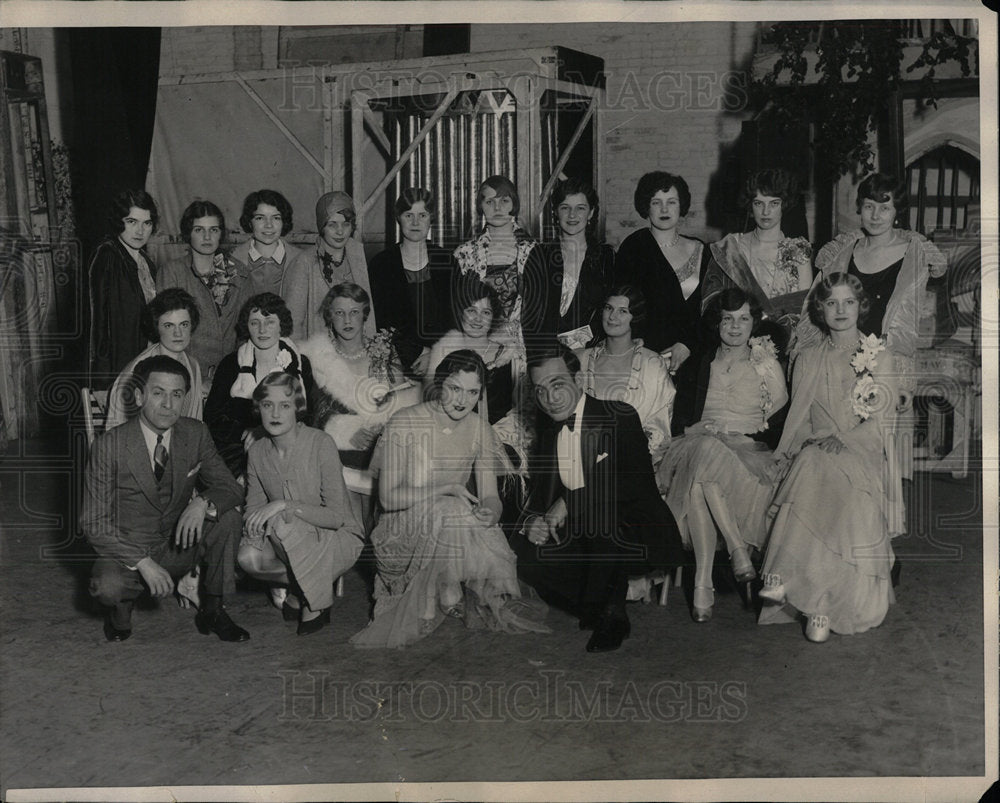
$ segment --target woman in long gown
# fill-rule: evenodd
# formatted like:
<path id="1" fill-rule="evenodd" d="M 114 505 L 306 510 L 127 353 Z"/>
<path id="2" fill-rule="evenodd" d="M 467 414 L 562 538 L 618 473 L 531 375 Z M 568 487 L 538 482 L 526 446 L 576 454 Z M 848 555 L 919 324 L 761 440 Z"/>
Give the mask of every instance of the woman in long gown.
<path id="1" fill-rule="evenodd" d="M 646 322 L 638 333 L 648 348 L 664 355 L 678 392 L 679 412 L 684 413 L 683 403 L 691 397 L 696 361 L 688 358 L 700 352 L 701 281 L 710 254 L 702 241 L 680 234 L 680 225 L 692 206 L 690 190 L 682 177 L 661 171 L 654 171 L 641 176 L 634 194 L 634 207 L 641 217 L 648 220 L 649 226 L 630 234 L 620 245 L 615 259 L 614 284 L 637 286 L 646 298 L 648 310 Z"/>
<path id="2" fill-rule="evenodd" d="M 315 387 L 312 403 L 312 423 L 332 437 L 338 448 L 349 497 L 357 518 L 369 532 L 374 523 L 372 505 L 373 476 L 369 469 L 374 445 L 386 423 L 396 411 L 420 402 L 420 388 L 405 379 L 387 331 L 382 330 L 370 338 L 364 334 L 372 312 L 369 294 L 360 285 L 344 283 L 331 287 L 318 310 L 326 330 L 314 335 L 300 345 L 301 353 L 310 360 Z"/>
<path id="3" fill-rule="evenodd" d="M 782 334 L 785 342 L 776 345 L 783 347 L 798 319 L 806 293 L 812 283 L 811 246 L 805 237 L 790 237 L 785 234 L 782 222 L 786 214 L 800 204 L 797 181 L 790 172 L 775 169 L 760 171 L 748 179 L 740 202 L 754 218 L 753 231 L 729 234 L 710 246 L 711 255 L 702 285 L 701 303 L 703 313 L 712 299 L 727 288 L 738 287 L 753 298 L 762 308 L 765 318 L 782 328 L 770 330 L 776 336 Z"/>
<path id="4" fill-rule="evenodd" d="M 664 360 L 660 355 L 643 346 L 643 341 L 632 337 L 633 327 L 642 323 L 646 315 L 645 299 L 637 288 L 626 285 L 612 289 L 605 299 L 600 317 L 604 337 L 597 345 L 579 352 L 584 392 L 599 399 L 625 402 L 636 410 L 648 439 L 653 468 L 657 467 L 670 443 L 672 414 L 675 390 Z"/>
<path id="5" fill-rule="evenodd" d="M 299 379 L 280 371 L 266 376 L 252 393 L 267 437 L 255 442 L 249 451 L 245 534 L 239 546 L 238 561 L 241 568 L 253 577 L 292 588 L 281 609 L 286 620 L 299 620 L 298 635 L 317 633 L 330 619 L 334 582 L 355 563 L 362 550 L 362 531 L 347 498 L 336 447 L 326 434 L 306 426 L 300 419 L 305 415 L 305 396 Z"/>
<path id="6" fill-rule="evenodd" d="M 767 602 L 758 621 L 763 624 L 795 621 L 800 613 L 807 617 L 806 638 L 816 642 L 826 641 L 831 630 L 843 635 L 862 632 L 881 624 L 894 597 L 890 574 L 894 557 L 889 538 L 898 533 L 892 529 L 892 508 L 902 503 L 887 480 L 894 455 L 886 437 L 896 410 L 895 359 L 879 337 L 862 335 L 858 326 L 868 310 L 868 299 L 859 279 L 844 273 L 826 274 L 809 294 L 809 318 L 825 336 L 819 343 L 802 349 L 795 363 L 791 405 L 777 453 L 794 459 L 774 498 L 775 517 L 763 565 L 765 585 L 759 596 Z"/>
<path id="7" fill-rule="evenodd" d="M 749 295 L 735 287 L 718 294 L 705 312 L 705 330 L 713 335 L 716 345 L 705 354 L 699 367 L 697 393 L 692 412 L 695 419 L 671 445 L 657 473 L 657 482 L 675 518 L 685 545 L 694 551 L 696 563 L 693 617 L 698 623 L 710 620 L 714 601 L 712 574 L 718 537 L 722 535 L 737 582 L 748 583 L 757 578 L 748 551 L 763 546 L 766 535 L 765 517 L 774 489 L 777 471 L 767 440 L 780 424 L 780 415 L 789 398 L 773 343 L 766 337 L 750 337 L 763 318 L 761 309 Z"/>
<path id="8" fill-rule="evenodd" d="M 482 390 L 486 368 L 476 353 L 465 350 L 448 354 L 435 373 L 436 399 L 398 412 L 388 423 L 383 436 L 379 494 L 384 512 L 371 537 L 377 563 L 374 620 L 351 640 L 358 647 L 401 647 L 428 636 L 448 615 L 463 619 L 467 626 L 510 632 L 548 631 L 538 623 L 543 610 L 520 599 L 515 556 L 498 524 L 502 509 L 497 492 L 492 431 L 484 419 L 473 411 Z M 475 479 L 476 495 L 467 490 L 470 473 Z"/>

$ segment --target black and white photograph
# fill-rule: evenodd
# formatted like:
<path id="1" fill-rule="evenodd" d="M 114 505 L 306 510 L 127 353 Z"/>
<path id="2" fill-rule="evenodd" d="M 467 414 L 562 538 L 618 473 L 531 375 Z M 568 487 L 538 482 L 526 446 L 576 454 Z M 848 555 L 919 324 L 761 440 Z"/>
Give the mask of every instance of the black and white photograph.
<path id="1" fill-rule="evenodd" d="M 861 6 L 839 2 L 256 2 L 4 0 L 0 23 L 0 800 L 381 800 L 1000 801 L 998 381 L 997 15 L 971 0 Z"/>

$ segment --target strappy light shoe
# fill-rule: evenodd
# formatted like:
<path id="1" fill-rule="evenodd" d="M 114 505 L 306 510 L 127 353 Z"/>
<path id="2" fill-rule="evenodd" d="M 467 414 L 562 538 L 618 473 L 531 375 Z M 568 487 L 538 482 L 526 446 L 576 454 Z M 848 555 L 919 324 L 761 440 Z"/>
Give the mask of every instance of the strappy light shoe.
<path id="1" fill-rule="evenodd" d="M 692 617 L 695 622 L 700 623 L 708 622 L 712 616 L 714 601 L 714 588 L 702 586 L 695 586 L 694 590 L 692 610 Z"/>
<path id="2" fill-rule="evenodd" d="M 809 615 L 805 630 L 805 635 L 808 640 L 815 643 L 821 643 L 827 641 L 830 635 L 830 626 L 829 617 L 825 615 Z"/>
<path id="3" fill-rule="evenodd" d="M 777 604 L 784 604 L 786 597 L 786 591 L 780 575 L 772 573 L 764 574 L 764 584 L 758 593 L 759 598 Z"/>

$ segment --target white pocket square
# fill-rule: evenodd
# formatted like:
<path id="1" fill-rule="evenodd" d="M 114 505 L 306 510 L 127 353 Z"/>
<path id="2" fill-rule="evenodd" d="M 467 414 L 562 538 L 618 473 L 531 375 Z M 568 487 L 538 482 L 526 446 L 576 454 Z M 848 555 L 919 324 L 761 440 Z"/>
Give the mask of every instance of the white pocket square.
<path id="1" fill-rule="evenodd" d="M 608 453 L 602 453 L 597 456 L 595 463 L 595 465 L 601 463 L 602 461 L 608 457 Z"/>
<path id="2" fill-rule="evenodd" d="M 195 475 L 199 472 L 202 465 L 200 461 L 187 473 L 186 478 L 189 478 Z"/>

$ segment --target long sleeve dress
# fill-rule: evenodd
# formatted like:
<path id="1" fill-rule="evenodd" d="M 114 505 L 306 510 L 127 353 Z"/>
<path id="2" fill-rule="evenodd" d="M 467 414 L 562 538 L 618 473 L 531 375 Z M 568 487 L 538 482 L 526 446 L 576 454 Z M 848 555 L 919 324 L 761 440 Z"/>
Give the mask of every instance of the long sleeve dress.
<path id="1" fill-rule="evenodd" d="M 288 513 L 291 509 L 270 519 L 267 536 L 276 542 L 276 552 L 283 552 L 295 581 L 301 589 L 310 609 L 319 610 L 332 606 L 334 581 L 355 563 L 363 547 L 363 532 L 351 509 L 342 477 L 340 463 L 334 442 L 324 433 L 298 422 L 294 444 L 283 460 L 270 438 L 264 438 L 251 445 L 248 455 L 246 516 L 272 501 L 285 500 L 336 509 L 343 520 L 338 528 L 320 528 Z M 242 543 L 261 548 L 263 539 L 245 535 Z"/>
<path id="2" fill-rule="evenodd" d="M 653 467 L 658 465 L 670 443 L 672 418 L 675 388 L 663 360 L 659 354 L 644 347 L 641 339 L 635 339 L 633 345 L 627 381 L 623 386 L 600 387 L 595 373 L 597 360 L 604 351 L 604 344 L 582 350 L 579 355 L 583 374 L 583 389 L 586 394 L 605 400 L 625 402 L 636 410 L 648 439 Z"/>
<path id="3" fill-rule="evenodd" d="M 465 486 L 478 461 L 492 461 L 497 448 L 489 425 L 474 412 L 453 427 L 440 428 L 435 422 L 429 405 L 423 404 L 396 413 L 385 429 L 379 461 L 382 473 L 402 475 L 411 486 L 427 488 L 427 495 L 408 508 L 384 513 L 371 536 L 377 567 L 374 618 L 368 627 L 350 639 L 358 647 L 401 647 L 425 637 L 443 621 L 447 611 L 464 602 L 464 616 L 467 626 L 515 632 L 548 630 L 536 622 L 543 616 L 542 607 L 521 602 L 515 558 L 499 525 L 487 525 L 475 517 L 470 502 L 455 496 L 433 495 L 431 486 L 453 483 Z"/>
<path id="4" fill-rule="evenodd" d="M 869 414 L 862 420 L 854 397 L 865 378 L 852 367 L 855 349 L 838 349 L 828 339 L 804 350 L 796 361 L 792 400 L 778 454 L 795 458 L 773 501 L 774 518 L 763 567 L 764 574 L 778 574 L 785 588 L 787 605 L 764 606 L 759 624 L 793 622 L 798 613 L 829 616 L 831 631 L 842 634 L 859 633 L 881 624 L 894 597 L 890 575 L 894 556 L 890 541 L 891 507 L 900 504 L 887 480 L 892 455 L 885 436 L 893 415 L 895 394 L 894 359 L 889 350 L 876 354 L 876 363 L 867 376 L 876 395 L 867 406 Z M 835 435 L 847 448 L 838 453 L 827 452 L 805 441 Z"/>
<path id="5" fill-rule="evenodd" d="M 657 483 L 678 524 L 685 546 L 692 547 L 688 517 L 690 494 L 696 484 L 715 484 L 738 525 L 745 544 L 761 548 L 766 540 L 766 514 L 776 486 L 777 467 L 771 451 L 756 437 L 772 425 L 789 398 L 779 362 L 771 356 L 754 357 L 752 350 L 750 359 L 734 364 L 730 372 L 722 371 L 707 354 L 705 359 L 710 361 L 710 375 L 699 421 L 687 428 L 682 436 L 675 438 L 657 472 Z"/>

